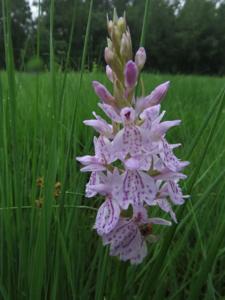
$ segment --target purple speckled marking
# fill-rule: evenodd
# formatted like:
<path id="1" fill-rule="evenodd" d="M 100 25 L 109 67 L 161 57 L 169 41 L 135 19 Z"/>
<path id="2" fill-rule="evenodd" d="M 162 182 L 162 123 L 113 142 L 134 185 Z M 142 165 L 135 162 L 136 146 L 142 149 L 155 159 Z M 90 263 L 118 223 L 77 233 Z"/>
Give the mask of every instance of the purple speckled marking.
<path id="1" fill-rule="evenodd" d="M 172 181 L 169 181 L 168 184 L 168 191 L 171 199 L 174 204 L 180 205 L 184 203 L 183 195 L 182 194 L 181 190 L 179 186 L 176 182 Z"/>
<path id="2" fill-rule="evenodd" d="M 124 173 L 123 188 L 122 194 L 123 193 L 121 206 L 125 208 L 127 208 L 129 204 L 136 205 L 134 206 L 142 205 L 144 201 L 148 202 L 153 200 L 156 192 L 155 184 L 152 178 L 148 175 L 143 172 L 127 170 L 125 174 Z"/>
<path id="3" fill-rule="evenodd" d="M 119 207 L 115 201 L 114 201 L 110 198 L 108 198 L 100 207 L 97 214 L 96 220 L 95 227 L 97 230 L 98 234 L 103 235 L 101 234 L 106 234 L 113 230 L 114 228 L 117 224 L 119 219 L 120 211 Z"/>

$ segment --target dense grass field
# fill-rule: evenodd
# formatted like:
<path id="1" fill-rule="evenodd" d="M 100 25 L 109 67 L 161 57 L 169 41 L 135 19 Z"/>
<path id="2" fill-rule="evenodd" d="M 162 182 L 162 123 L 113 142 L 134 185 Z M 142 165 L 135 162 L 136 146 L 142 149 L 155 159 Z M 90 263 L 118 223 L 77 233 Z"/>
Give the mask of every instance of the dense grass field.
<path id="1" fill-rule="evenodd" d="M 191 197 L 181 209 L 176 209 L 179 223 L 170 227 L 156 229 L 160 238 L 157 243 L 149 246 L 149 254 L 140 266 L 131 266 L 107 255 L 108 251 L 92 228 L 96 214 L 96 209 L 102 201 L 101 197 L 94 199 L 84 199 L 84 187 L 88 178 L 86 174 L 81 174 L 74 156 L 93 153 L 92 142 L 94 133 L 92 129 L 85 127 L 82 121 L 91 117 L 91 111 L 100 112 L 96 104 L 98 100 L 91 87 L 91 81 L 95 79 L 108 84 L 103 73 L 39 74 L 13 74 L 1 72 L 0 77 L 0 137 L 0 300 L 41 299 L 94 299 L 103 300 L 136 299 L 140 300 L 155 299 L 223 299 L 225 292 L 224 280 L 225 276 L 225 171 L 224 167 L 225 151 L 225 106 L 224 95 L 220 93 L 225 83 L 224 78 L 188 76 L 157 75 L 143 74 L 146 94 L 158 84 L 167 80 L 171 80 L 171 88 L 162 107 L 168 111 L 164 119 L 182 119 L 182 126 L 171 130 L 168 138 L 171 143 L 182 142 L 182 147 L 176 151 L 178 156 L 191 162 L 185 173 L 190 177 L 183 188 Z M 159 215 L 159 211 L 152 209 L 152 215 Z"/>

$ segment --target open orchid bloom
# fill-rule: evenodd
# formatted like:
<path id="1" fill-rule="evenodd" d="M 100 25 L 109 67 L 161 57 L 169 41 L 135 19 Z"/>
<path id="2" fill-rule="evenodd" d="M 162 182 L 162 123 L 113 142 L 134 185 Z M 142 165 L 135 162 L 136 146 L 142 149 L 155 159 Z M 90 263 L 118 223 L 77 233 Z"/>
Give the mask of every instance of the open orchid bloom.
<path id="1" fill-rule="evenodd" d="M 108 30 L 109 34 L 108 45 L 105 50 L 106 68 L 106 74 L 113 87 L 113 94 L 102 84 L 96 81 L 93 82 L 93 88 L 100 101 L 98 105 L 107 117 L 107 121 L 93 111 L 95 119 L 83 121 L 85 125 L 90 126 L 98 132 L 99 136 L 94 138 L 94 155 L 85 155 L 76 159 L 83 165 L 82 172 L 91 172 L 90 178 L 86 186 L 86 197 L 90 198 L 99 194 L 104 199 L 98 210 L 94 227 L 98 235 L 102 237 L 103 244 L 110 246 L 110 255 L 117 256 L 124 261 L 128 260 L 133 264 L 140 264 L 147 255 L 147 239 L 157 240 L 152 233 L 154 225 L 171 225 L 171 222 L 160 218 L 149 218 L 147 214 L 157 206 L 175 222 L 178 222 L 172 206 L 182 205 L 188 196 L 183 195 L 179 182 L 187 177 L 182 172 L 189 162 L 183 162 L 175 156 L 173 150 L 181 144 L 169 144 L 166 138 L 167 131 L 180 124 L 180 120 L 170 121 L 162 121 L 166 111 L 161 111 L 161 103 L 168 91 L 170 83 L 166 82 L 158 86 L 147 96 L 136 99 L 136 89 L 140 73 L 146 61 L 146 53 L 143 47 L 139 48 L 133 60 L 130 32 L 124 18 L 114 18 L 113 22 L 108 20 Z"/>
<path id="2" fill-rule="evenodd" d="M 115 256 L 119 256 L 122 261 L 130 260 L 131 264 L 139 264 L 144 259 L 147 254 L 147 245 L 146 243 L 147 237 L 151 232 L 153 224 L 166 225 L 168 226 L 172 224 L 164 219 L 158 218 L 148 218 L 146 209 L 141 206 L 135 206 L 132 219 L 120 217 L 114 229 L 107 234 L 102 235 L 104 245 L 110 244 L 110 255 Z"/>

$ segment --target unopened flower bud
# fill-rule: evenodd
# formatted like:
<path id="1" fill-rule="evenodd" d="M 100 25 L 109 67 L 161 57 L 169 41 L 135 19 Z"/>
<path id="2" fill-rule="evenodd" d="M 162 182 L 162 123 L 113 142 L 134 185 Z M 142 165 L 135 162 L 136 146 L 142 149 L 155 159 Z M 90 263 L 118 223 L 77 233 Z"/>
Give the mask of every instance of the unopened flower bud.
<path id="1" fill-rule="evenodd" d="M 121 38 L 122 34 L 117 26 L 114 28 L 114 37 L 119 45 Z"/>
<path id="2" fill-rule="evenodd" d="M 120 52 L 121 56 L 124 56 L 126 54 L 128 46 L 126 36 L 124 33 L 122 36 L 120 48 Z"/>
<path id="3" fill-rule="evenodd" d="M 129 29 L 127 30 L 126 30 L 125 34 L 127 41 L 127 45 L 128 43 L 129 49 L 133 50 L 132 49 L 132 46 L 131 37 Z"/>
<path id="4" fill-rule="evenodd" d="M 154 89 L 150 95 L 145 98 L 148 98 L 148 106 L 156 105 L 160 103 L 162 101 L 166 94 L 168 90 L 170 83 L 169 81 L 168 81 L 164 83 L 159 85 Z"/>
<path id="5" fill-rule="evenodd" d="M 125 34 L 124 32 L 121 39 L 120 48 L 120 53 L 122 57 L 123 57 L 125 61 L 127 61 L 131 59 L 132 59 L 132 46 L 130 36 L 130 34 L 127 30 Z"/>
<path id="6" fill-rule="evenodd" d="M 107 64 L 111 64 L 114 58 L 114 55 L 112 51 L 109 47 L 106 47 L 105 50 L 104 54 L 105 60 Z"/>
<path id="7" fill-rule="evenodd" d="M 112 51 L 113 45 L 111 39 L 107 38 L 107 43 L 108 49 L 109 47 Z"/>
<path id="8" fill-rule="evenodd" d="M 129 88 L 133 88 L 135 85 L 137 81 L 138 74 L 138 70 L 136 65 L 132 60 L 128 61 L 125 67 L 125 86 Z"/>
<path id="9" fill-rule="evenodd" d="M 110 66 L 108 65 L 106 65 L 106 74 L 109 80 L 113 83 L 114 79 L 114 75 L 112 70 Z"/>
<path id="10" fill-rule="evenodd" d="M 145 63 L 146 59 L 146 53 L 144 48 L 142 47 L 140 47 L 136 53 L 135 58 L 135 62 L 139 70 L 141 70 L 143 67 Z"/>
<path id="11" fill-rule="evenodd" d="M 114 102 L 114 98 L 106 88 L 106 87 L 97 81 L 93 81 L 92 84 L 95 91 L 95 92 L 100 99 L 105 103 L 109 103 L 108 104 L 112 102 L 113 100 Z"/>
<path id="12" fill-rule="evenodd" d="M 110 20 L 108 20 L 107 23 L 108 32 L 111 37 L 113 26 L 113 22 Z"/>
<path id="13" fill-rule="evenodd" d="M 117 25 L 121 33 L 125 32 L 126 28 L 126 22 L 124 17 L 120 17 L 118 20 Z"/>
<path id="14" fill-rule="evenodd" d="M 113 15 L 113 22 L 116 24 L 118 21 L 118 17 L 117 13 L 116 8 L 114 8 Z"/>

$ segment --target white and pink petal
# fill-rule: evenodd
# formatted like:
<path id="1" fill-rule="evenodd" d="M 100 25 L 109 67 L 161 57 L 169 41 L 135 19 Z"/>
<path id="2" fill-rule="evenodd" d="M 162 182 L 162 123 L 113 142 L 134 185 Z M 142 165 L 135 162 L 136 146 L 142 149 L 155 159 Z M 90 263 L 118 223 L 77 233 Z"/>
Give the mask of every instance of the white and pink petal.
<path id="1" fill-rule="evenodd" d="M 134 256 L 130 258 L 130 260 L 131 264 L 136 265 L 141 263 L 147 255 L 147 245 L 144 239 L 142 239 L 141 246 L 140 244 L 139 250 Z"/>
<path id="2" fill-rule="evenodd" d="M 172 202 L 177 205 L 181 205 L 185 202 L 184 199 L 184 195 L 182 193 L 181 189 L 178 184 L 177 182 L 173 181 L 172 182 L 171 180 L 167 182 L 167 184 L 168 192 Z"/>
<path id="3" fill-rule="evenodd" d="M 159 225 L 170 226 L 172 225 L 171 222 L 166 220 L 162 218 L 149 218 L 149 223 Z"/>
<path id="4" fill-rule="evenodd" d="M 140 131 L 138 127 L 134 125 L 127 125 L 127 126 L 118 132 L 114 139 L 113 144 L 113 150 L 116 155 L 121 159 L 125 158 L 127 154 L 133 155 L 140 154 L 142 149 L 142 136 Z"/>
<path id="5" fill-rule="evenodd" d="M 161 139 L 160 148 L 160 156 L 162 160 L 166 167 L 172 171 L 176 172 L 181 170 L 190 163 L 188 162 L 181 162 L 173 153 L 170 146 L 164 138 Z"/>
<path id="6" fill-rule="evenodd" d="M 92 163 L 94 164 L 90 164 L 80 169 L 81 172 L 89 172 L 102 171 L 106 170 L 106 167 L 101 163 L 94 163 L 96 164 Z"/>
<path id="7" fill-rule="evenodd" d="M 147 254 L 147 249 L 146 244 L 137 225 L 133 220 L 125 219 L 121 218 L 116 226 L 113 231 L 106 235 L 103 235 L 103 242 L 106 246 L 106 244 L 110 244 L 110 255 L 115 256 L 119 256 L 121 260 L 125 261 L 130 260 L 132 264 L 136 264 L 141 263 L 144 258 Z"/>
<path id="8" fill-rule="evenodd" d="M 84 120 L 83 122 L 85 125 L 93 127 L 95 130 L 101 134 L 106 136 L 107 137 L 112 138 L 113 134 L 113 132 L 112 125 L 110 125 L 103 119 L 94 112 L 93 113 L 93 114 L 96 118 L 96 120 L 93 119 L 89 120 Z"/>
<path id="9" fill-rule="evenodd" d="M 122 123 L 122 121 L 121 117 L 113 106 L 103 103 L 99 103 L 98 105 L 111 120 L 117 123 Z"/>
<path id="10" fill-rule="evenodd" d="M 98 192 L 94 187 L 99 184 L 103 184 L 105 181 L 105 176 L 102 172 L 98 172 L 94 171 L 95 172 L 92 172 L 88 182 L 86 185 L 85 194 L 87 198 L 90 198 L 95 196 Z"/>
<path id="11" fill-rule="evenodd" d="M 108 198 L 100 207 L 98 211 L 94 228 L 96 228 L 98 234 L 101 235 L 110 233 L 115 227 L 117 224 L 119 220 L 120 214 L 120 209 L 116 201 L 110 198 Z"/>
<path id="12" fill-rule="evenodd" d="M 156 201 L 159 207 L 164 211 L 170 214 L 171 217 L 176 224 L 177 222 L 176 216 L 172 209 L 171 204 L 166 200 L 168 199 L 157 199 Z"/>
<path id="13" fill-rule="evenodd" d="M 133 206 L 138 206 L 143 205 L 144 201 L 145 202 L 150 205 L 154 199 L 156 192 L 156 188 L 154 180 L 147 174 L 141 171 L 135 171 L 127 170 L 122 176 L 122 184 L 121 188 L 120 193 L 117 193 L 118 200 L 120 205 L 123 209 L 127 209 L 130 204 Z"/>
<path id="14" fill-rule="evenodd" d="M 98 138 L 94 137 L 95 156 L 98 158 L 102 160 L 104 164 L 108 164 L 112 162 L 112 154 L 111 156 L 112 150 L 112 145 L 110 141 L 105 137 L 103 136 L 99 136 Z"/>

